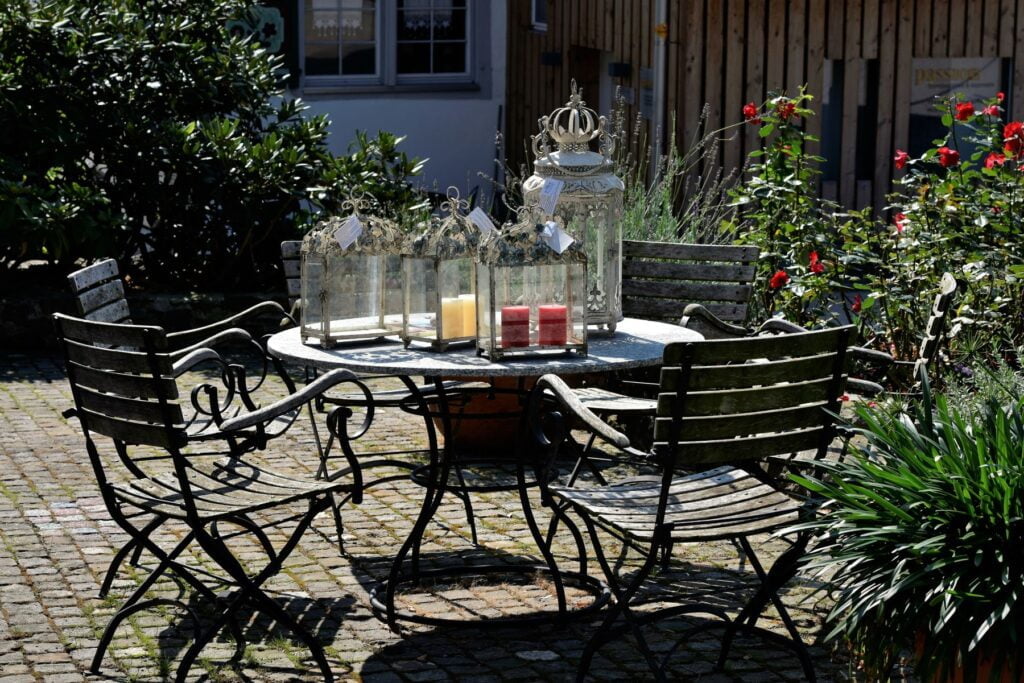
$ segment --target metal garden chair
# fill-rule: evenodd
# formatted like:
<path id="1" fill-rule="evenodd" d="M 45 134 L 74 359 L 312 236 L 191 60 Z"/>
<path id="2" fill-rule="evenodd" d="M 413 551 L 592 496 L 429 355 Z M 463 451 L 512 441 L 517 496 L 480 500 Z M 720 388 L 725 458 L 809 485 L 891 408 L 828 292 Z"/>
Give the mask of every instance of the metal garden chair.
<path id="1" fill-rule="evenodd" d="M 663 680 L 665 668 L 675 646 L 660 660 L 647 644 L 641 626 L 673 615 L 704 613 L 720 617 L 726 626 L 718 662 L 723 665 L 738 631 L 753 631 L 794 649 L 809 680 L 815 680 L 812 662 L 778 591 L 794 574 L 809 538 L 801 533 L 769 569 L 764 569 L 749 537 L 779 531 L 802 520 L 812 509 L 807 500 L 795 495 L 784 479 L 774 475 L 780 464 L 806 464 L 825 457 L 838 431 L 835 422 L 846 377 L 844 369 L 852 326 L 817 331 L 785 335 L 671 344 L 665 348 L 652 450 L 644 453 L 630 447 L 628 438 L 609 427 L 577 401 L 573 392 L 555 375 L 542 376 L 530 401 L 530 426 L 540 446 L 553 452 L 567 433 L 569 419 L 647 464 L 660 468 L 662 473 L 595 488 L 550 487 L 543 500 L 553 510 L 552 529 L 559 521 L 579 535 L 567 511 L 582 519 L 616 602 L 584 649 L 578 677 L 583 679 L 597 650 L 616 633 L 631 630 L 654 675 Z M 674 606 L 652 613 L 637 614 L 631 604 L 661 556 L 680 543 L 697 543 L 728 539 L 739 543 L 761 584 L 734 619 L 717 606 L 699 603 Z M 645 555 L 642 567 L 625 582 L 606 559 L 598 529 L 604 530 Z M 769 601 L 776 608 L 789 634 L 789 639 L 756 626 Z"/>
<path id="2" fill-rule="evenodd" d="M 291 414 L 330 387 L 357 379 L 348 371 L 336 370 L 271 405 L 217 420 L 217 435 L 205 430 L 200 451 L 184 417 L 167 336 L 161 328 L 90 321 L 57 314 L 53 317 L 65 355 L 66 367 L 88 452 L 108 514 L 132 539 L 116 555 L 101 592 L 108 591 L 113 571 L 134 545 L 143 548 L 158 560 L 155 568 L 123 603 L 104 630 L 90 668 L 97 673 L 106 650 L 119 624 L 132 614 L 163 603 L 183 608 L 200 624 L 191 608 L 179 600 L 143 598 L 160 577 L 170 572 L 221 608 L 214 623 L 200 633 L 179 664 L 177 679 L 183 680 L 199 653 L 225 626 L 232 630 L 240 654 L 245 644 L 234 617 L 246 601 L 294 632 L 309 647 L 325 680 L 333 679 L 321 645 L 260 588 L 263 583 L 277 572 L 318 513 L 335 506 L 334 496 L 352 491 L 346 484 L 283 474 L 257 466 L 241 456 L 266 444 L 270 426 L 283 415 Z M 255 537 L 268 556 L 268 563 L 259 572 L 249 573 L 229 549 L 218 525 L 230 524 Z M 227 576 L 218 577 L 180 562 L 180 554 L 196 542 Z M 151 539 L 152 532 L 171 519 L 185 524 L 189 532 L 168 551 Z M 256 513 L 304 502 L 306 511 L 263 524 L 252 516 Z M 264 528 L 296 520 L 295 528 L 282 548 L 274 549 Z M 97 448 L 97 437 L 109 438 L 125 470 L 115 475 L 109 461 Z M 146 452 L 165 451 L 171 468 L 157 473 L 148 472 Z M 217 387 L 206 384 L 191 392 L 193 402 L 204 396 L 216 407 Z M 237 590 L 222 602 L 210 586 L 211 579 L 233 586 Z M 223 443 L 223 449 L 209 451 L 215 441 Z M 144 449 L 137 459 L 130 450 L 138 447 Z"/>
<path id="3" fill-rule="evenodd" d="M 133 323 L 117 263 L 114 259 L 107 259 L 68 274 L 68 280 L 80 316 L 85 319 L 113 323 Z M 246 329 L 250 324 L 260 319 L 288 320 L 292 324 L 296 323 L 277 301 L 263 301 L 245 310 L 209 325 L 185 330 L 169 332 L 167 338 L 171 351 L 178 352 L 188 346 L 209 346 L 212 338 L 219 334 L 234 328 Z"/>

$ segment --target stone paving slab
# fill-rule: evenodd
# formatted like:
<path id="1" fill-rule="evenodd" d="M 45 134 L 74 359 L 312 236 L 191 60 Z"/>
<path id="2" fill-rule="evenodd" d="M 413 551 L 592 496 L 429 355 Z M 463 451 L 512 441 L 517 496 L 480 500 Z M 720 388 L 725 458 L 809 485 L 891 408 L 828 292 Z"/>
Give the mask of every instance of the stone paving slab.
<path id="1" fill-rule="evenodd" d="M 114 552 L 128 539 L 110 519 L 100 498 L 77 423 L 59 415 L 73 403 L 63 371 L 54 357 L 0 355 L 0 617 L 0 681 L 84 681 L 100 633 L 119 603 L 147 574 L 146 566 L 123 568 L 108 599 L 97 598 L 100 583 Z M 343 509 L 345 556 L 340 553 L 330 515 L 318 519 L 278 576 L 266 584 L 272 595 L 324 644 L 338 680 L 387 681 L 573 681 L 578 658 L 598 619 L 568 624 L 517 628 L 403 626 L 396 634 L 372 614 L 369 589 L 385 575 L 421 504 L 422 489 L 404 479 L 371 489 L 362 504 Z M 538 553 L 522 520 L 516 493 L 474 494 L 474 509 L 481 547 L 471 545 L 464 506 L 455 499 L 443 503 L 423 550 L 425 567 L 464 562 L 538 563 Z M 669 653 L 681 632 L 693 629 L 697 633 L 674 652 L 668 673 L 671 679 L 709 681 L 796 681 L 804 678 L 795 656 L 761 639 L 740 637 L 724 670 L 715 671 L 720 631 L 711 620 L 677 619 L 649 632 L 652 650 Z M 656 575 L 642 591 L 649 610 L 684 592 L 735 612 L 739 596 L 748 595 L 753 573 L 730 543 L 719 543 L 677 548 L 672 566 Z M 103 676 L 122 681 L 166 680 L 191 641 L 192 621 L 175 608 L 160 608 L 135 614 L 120 629 L 103 663 Z M 231 641 L 219 639 L 205 649 L 192 679 L 267 681 L 319 679 L 305 648 L 261 615 L 242 614 L 247 647 L 239 667 L 221 666 L 234 649 Z M 555 605 L 551 583 L 540 578 L 531 582 L 482 580 L 454 581 L 404 593 L 400 606 L 424 615 L 488 615 L 535 612 Z M 425 447 L 421 419 L 392 409 L 378 416 L 370 433 L 360 441 L 360 453 Z M 286 472 L 313 474 L 317 466 L 312 433 L 307 422 L 301 422 L 254 459 Z M 631 639 L 622 638 L 603 647 L 590 670 L 595 680 L 645 680 L 650 675 Z M 810 581 L 797 579 L 783 596 L 807 642 L 816 641 L 828 602 Z M 811 645 L 819 681 L 848 679 L 847 664 L 833 660 L 825 646 Z M 183 598 L 205 619 L 211 607 L 172 581 L 161 578 L 150 595 Z M 259 547 L 239 537 L 234 546 L 243 562 L 259 562 Z M 555 554 L 569 566 L 575 556 L 569 534 L 559 534 Z M 183 530 L 169 523 L 153 536 L 163 547 L 180 538 Z M 764 538 L 769 562 L 784 545 Z M 764 624 L 781 632 L 782 622 L 770 611 Z M 209 560 L 194 552 L 187 562 L 210 568 Z M 638 568 L 633 554 L 622 564 L 625 574 Z M 579 593 L 569 598 L 582 606 L 590 599 Z"/>

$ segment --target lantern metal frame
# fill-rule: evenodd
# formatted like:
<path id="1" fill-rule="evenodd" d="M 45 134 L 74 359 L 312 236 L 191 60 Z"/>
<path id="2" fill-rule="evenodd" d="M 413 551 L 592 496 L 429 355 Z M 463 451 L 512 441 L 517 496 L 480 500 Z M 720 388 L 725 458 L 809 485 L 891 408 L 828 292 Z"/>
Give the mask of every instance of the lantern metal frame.
<path id="1" fill-rule="evenodd" d="M 400 310 L 389 311 L 389 276 L 397 282 L 400 278 L 401 231 L 393 221 L 379 216 L 365 213 L 371 202 L 365 199 L 348 199 L 340 207 L 347 215 L 330 217 L 321 221 L 304 237 L 300 251 L 301 305 L 300 334 L 303 344 L 314 338 L 324 348 L 332 348 L 339 342 L 372 340 L 396 334 L 401 331 Z M 346 296 L 344 292 L 330 291 L 334 262 L 347 257 L 376 257 L 378 261 L 377 306 L 376 325 L 354 326 L 349 329 L 331 324 L 344 320 L 359 321 L 363 316 L 334 320 L 331 311 L 334 297 Z M 355 215 L 363 226 L 362 233 L 344 250 L 335 235 L 350 217 Z M 317 292 L 310 291 L 313 281 L 311 270 L 314 266 L 320 267 Z M 308 321 L 313 312 L 319 312 L 319 320 Z"/>
<path id="2" fill-rule="evenodd" d="M 535 157 L 534 172 L 523 184 L 524 205 L 539 210 L 541 191 L 547 179 L 554 178 L 564 183 L 551 216 L 566 226 L 566 230 L 583 245 L 588 255 L 587 325 L 613 333 L 618 322 L 623 319 L 621 286 L 623 197 L 626 185 L 614 173 L 615 136 L 607 130 L 607 119 L 585 105 L 581 91 L 573 79 L 569 101 L 562 107 L 538 119 L 539 133 L 531 138 Z M 590 149 L 596 140 L 597 152 Z"/>
<path id="3" fill-rule="evenodd" d="M 448 199 L 439 206 L 443 217 L 431 216 L 427 221 L 425 231 L 408 241 L 402 255 L 403 291 L 403 315 L 401 337 L 406 349 L 414 342 L 426 343 L 431 351 L 446 351 L 449 345 L 473 342 L 477 339 L 477 252 L 481 239 L 480 229 L 463 215 L 469 208 L 469 203 L 461 199 L 454 188 L 449 188 Z M 470 292 L 461 294 L 459 298 L 470 296 L 473 303 L 473 333 L 469 335 L 444 336 L 445 300 L 442 279 L 445 264 L 468 260 Z M 434 300 L 431 312 L 434 317 L 434 329 L 412 325 L 412 289 L 416 284 L 413 271 L 416 261 L 425 262 L 420 265 L 430 269 L 434 277 Z"/>
<path id="4" fill-rule="evenodd" d="M 478 267 L 477 308 L 478 327 L 477 354 L 496 361 L 506 358 L 527 357 L 572 352 L 585 357 L 588 352 L 588 326 L 585 320 L 585 305 L 583 318 L 571 317 L 575 302 L 573 295 L 573 283 L 581 279 L 586 290 L 588 259 L 581 243 L 577 239 L 562 254 L 554 250 L 543 239 L 544 223 L 538 221 L 539 213 L 524 208 L 520 210 L 517 222 L 489 235 L 480 246 Z M 530 341 L 524 346 L 501 346 L 499 333 L 497 297 L 498 284 L 496 274 L 497 268 L 515 268 L 528 269 L 542 266 L 562 266 L 566 268 L 565 300 L 567 333 L 565 343 L 556 345 L 533 343 L 532 331 L 528 332 Z M 574 335 L 574 327 L 580 323 L 579 336 Z M 532 309 L 528 324 L 533 324 Z M 488 334 L 481 333 L 486 325 Z M 573 270 L 580 271 L 573 277 Z"/>

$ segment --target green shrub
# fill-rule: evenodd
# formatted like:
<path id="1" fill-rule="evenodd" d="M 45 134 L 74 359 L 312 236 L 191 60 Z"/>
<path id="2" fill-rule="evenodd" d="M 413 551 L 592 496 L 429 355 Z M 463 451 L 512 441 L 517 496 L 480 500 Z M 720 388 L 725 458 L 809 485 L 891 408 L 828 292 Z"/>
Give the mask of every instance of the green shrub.
<path id="1" fill-rule="evenodd" d="M 826 465 L 827 477 L 796 479 L 824 499 L 819 517 L 804 526 L 817 534 L 807 559 L 809 568 L 828 581 L 837 600 L 827 619 L 829 640 L 845 635 L 862 655 L 869 674 L 883 678 L 901 649 L 918 650 L 918 666 L 924 680 L 936 672 L 950 672 L 961 664 L 967 673 L 975 670 L 979 661 L 992 656 L 998 665 L 1015 662 L 1020 676 L 1024 663 L 1020 648 L 1024 618 L 1024 401 L 1018 395 L 1009 403 L 991 400 L 977 416 L 967 416 L 938 396 L 933 410 L 928 390 L 914 415 L 892 414 L 862 406 L 856 410 L 864 426 L 856 430 L 867 441 L 843 463 Z"/>
<path id="2" fill-rule="evenodd" d="M 156 286 L 205 288 L 250 287 L 275 272 L 280 240 L 295 236 L 318 208 L 332 208 L 355 187 L 359 191 L 387 174 L 384 202 L 407 200 L 396 176 L 417 171 L 417 164 L 394 153 L 395 138 L 359 139 L 352 156 L 338 161 L 327 151 L 327 119 L 303 117 L 304 104 L 283 96 L 280 58 L 269 56 L 256 42 L 228 36 L 225 24 L 248 10 L 245 0 L 112 0 L 100 3 L 77 0 L 11 0 L 0 5 L 0 119 L 6 123 L 0 147 L 0 264 L 10 268 L 29 258 L 45 258 L 67 270 L 75 259 L 115 256 L 139 279 Z"/>

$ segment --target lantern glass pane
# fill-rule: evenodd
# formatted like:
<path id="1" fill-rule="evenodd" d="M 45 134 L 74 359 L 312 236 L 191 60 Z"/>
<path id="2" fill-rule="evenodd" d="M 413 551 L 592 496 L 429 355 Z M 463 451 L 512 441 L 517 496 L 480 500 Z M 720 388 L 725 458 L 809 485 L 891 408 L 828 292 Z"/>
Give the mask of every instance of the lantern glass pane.
<path id="1" fill-rule="evenodd" d="M 326 313 L 330 322 L 329 332 L 332 337 L 345 335 L 352 332 L 376 330 L 382 327 L 381 312 L 381 279 L 383 275 L 382 256 L 374 254 L 351 253 L 329 259 L 330 264 L 326 285 L 329 295 Z"/>
<path id="2" fill-rule="evenodd" d="M 301 335 L 303 339 L 312 338 L 320 338 L 322 331 L 322 304 L 321 293 L 323 289 L 323 261 L 321 257 L 315 255 L 303 254 L 301 264 Z"/>
<path id="3" fill-rule="evenodd" d="M 407 320 L 406 335 L 415 338 L 436 339 L 437 278 L 434 259 L 427 259 L 406 257 L 405 262 L 406 311 Z"/>
<path id="4" fill-rule="evenodd" d="M 473 260 L 469 258 L 441 260 L 438 267 L 438 283 L 441 299 L 440 323 L 441 321 L 440 339 L 447 340 L 471 337 L 476 336 L 476 307 L 473 276 Z"/>
<path id="5" fill-rule="evenodd" d="M 382 291 L 383 307 L 380 313 L 383 328 L 389 333 L 399 333 L 402 327 L 403 297 L 402 285 L 403 281 L 401 256 L 397 254 L 385 254 L 380 257 L 383 269 L 382 280 Z"/>

